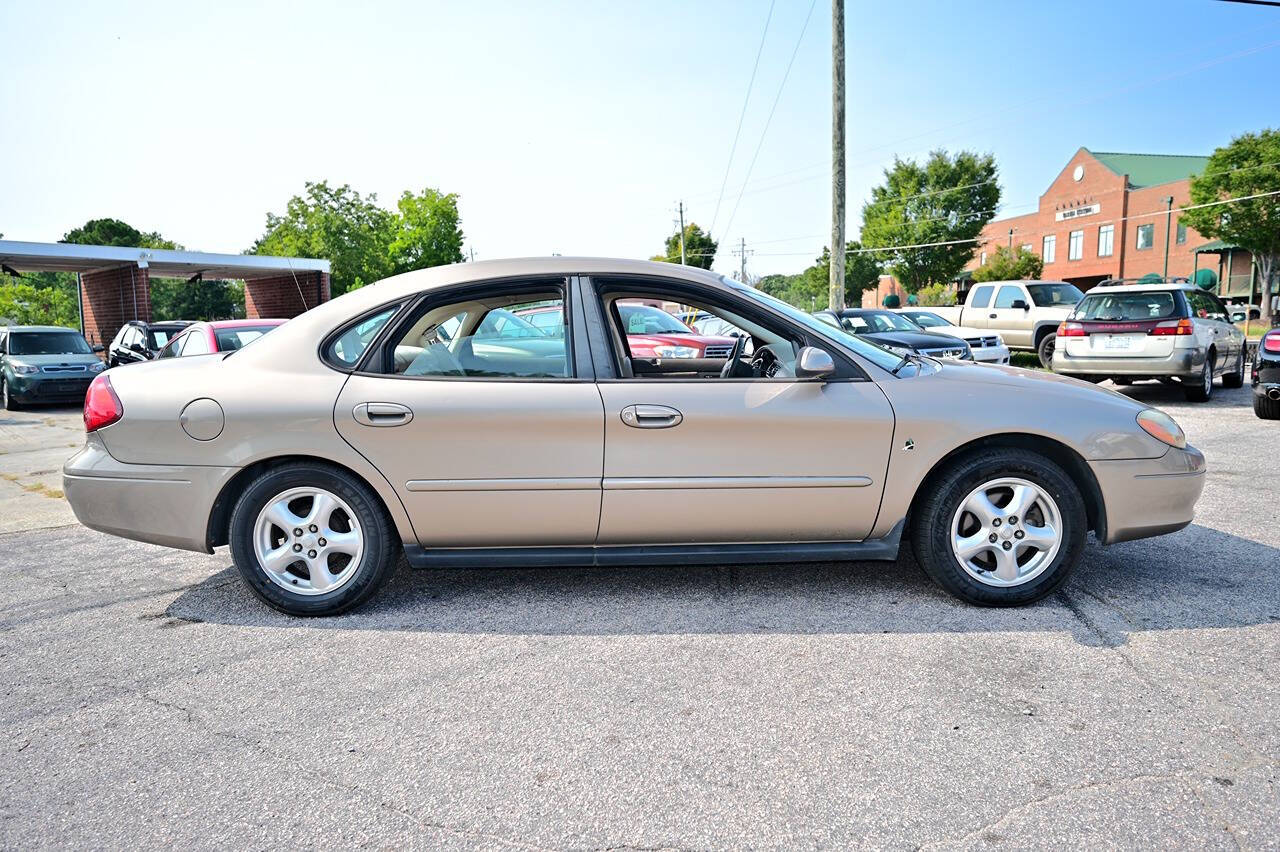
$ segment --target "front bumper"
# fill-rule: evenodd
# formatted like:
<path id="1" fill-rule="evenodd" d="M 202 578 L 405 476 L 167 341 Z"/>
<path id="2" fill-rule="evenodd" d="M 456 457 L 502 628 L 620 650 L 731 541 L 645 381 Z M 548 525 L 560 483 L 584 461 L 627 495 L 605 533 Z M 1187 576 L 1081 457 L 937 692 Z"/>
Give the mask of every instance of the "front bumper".
<path id="1" fill-rule="evenodd" d="M 125 464 L 112 457 L 97 434 L 89 433 L 85 446 L 65 463 L 63 470 L 63 491 L 78 520 L 87 527 L 124 538 L 194 551 L 212 552 L 208 542 L 208 524 L 213 506 L 224 485 L 238 470 L 226 467 Z"/>
<path id="2" fill-rule="evenodd" d="M 9 394 L 19 402 L 32 403 L 40 403 L 71 402 L 82 403 L 94 375 L 71 378 L 36 375 L 16 375 L 9 382 Z"/>
<path id="3" fill-rule="evenodd" d="M 1010 349 L 1006 346 L 990 346 L 970 349 L 974 362 L 1008 365 L 1010 358 Z"/>
<path id="4" fill-rule="evenodd" d="M 1189 445 L 1184 449 L 1170 448 L 1166 455 L 1153 459 L 1089 462 L 1102 492 L 1105 526 L 1101 542 L 1108 544 L 1165 534 L 1186 527 L 1194 519 L 1194 507 L 1203 490 L 1206 470 L 1204 455 Z"/>
<path id="5" fill-rule="evenodd" d="M 1198 378 L 1204 362 L 1204 355 L 1195 349 L 1175 349 L 1168 357 L 1074 357 L 1066 353 L 1060 345 L 1055 350 L 1052 363 L 1053 372 L 1069 376 L 1098 375 L 1109 376 Z"/>

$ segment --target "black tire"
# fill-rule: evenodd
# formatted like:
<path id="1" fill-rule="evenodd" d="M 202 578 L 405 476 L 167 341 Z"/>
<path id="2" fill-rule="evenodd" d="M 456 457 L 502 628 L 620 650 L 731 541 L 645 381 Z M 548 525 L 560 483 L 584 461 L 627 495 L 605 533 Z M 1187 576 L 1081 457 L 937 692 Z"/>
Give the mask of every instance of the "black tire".
<path id="1" fill-rule="evenodd" d="M 1223 375 L 1222 380 L 1223 387 L 1233 389 L 1243 387 L 1245 379 L 1245 349 L 1243 345 L 1238 356 L 1238 361 L 1236 369 L 1231 373 Z"/>
<path id="2" fill-rule="evenodd" d="M 229 541 L 233 559 L 243 579 L 254 593 L 271 607 L 291 615 L 306 616 L 334 615 L 355 607 L 373 595 L 390 576 L 398 560 L 401 548 L 392 523 L 375 493 L 362 481 L 340 468 L 319 463 L 299 462 L 270 469 L 247 487 L 236 504 L 230 520 Z M 254 527 L 259 514 L 271 499 L 290 489 L 301 487 L 322 488 L 346 502 L 356 516 L 364 536 L 363 552 L 358 563 L 344 568 L 356 572 L 331 592 L 314 595 L 293 593 L 274 582 L 260 564 L 254 549 Z"/>
<path id="3" fill-rule="evenodd" d="M 20 403 L 9 392 L 7 382 L 0 376 L 0 399 L 2 399 L 4 409 L 10 411 L 16 411 L 21 409 Z"/>
<path id="4" fill-rule="evenodd" d="M 1276 420 L 1280 420 L 1280 400 L 1272 400 L 1263 395 L 1259 395 L 1255 393 L 1253 397 L 1253 407 L 1255 415 L 1261 419 Z"/>
<path id="5" fill-rule="evenodd" d="M 1131 378 L 1123 377 L 1114 377 L 1112 380 L 1115 385 L 1122 386 L 1128 386 L 1133 384 L 1133 380 Z"/>
<path id="6" fill-rule="evenodd" d="M 932 481 L 912 512 L 911 544 L 917 561 L 929 577 L 949 593 L 969 603 L 985 606 L 1019 606 L 1040 600 L 1060 587 L 1079 560 L 1085 543 L 1088 523 L 1084 501 L 1073 481 L 1056 463 L 1032 451 L 1007 448 L 982 449 L 962 457 L 950 465 L 939 478 Z M 959 563 L 950 544 L 952 520 L 966 496 L 983 484 L 1002 477 L 1016 477 L 1035 483 L 1056 502 L 1062 519 L 1062 539 L 1054 559 L 1039 575 L 1020 585 L 1000 587 L 985 584 L 971 576 Z"/>
<path id="7" fill-rule="evenodd" d="M 1183 380 L 1184 395 L 1187 400 L 1193 402 L 1206 402 L 1210 400 L 1213 392 L 1213 371 L 1215 359 L 1213 353 L 1209 353 L 1205 359 L 1200 376 L 1195 380 Z"/>
<path id="8" fill-rule="evenodd" d="M 1042 367 L 1047 370 L 1052 370 L 1052 362 L 1054 350 L 1056 347 L 1056 333 L 1047 333 L 1037 344 L 1036 351 Z"/>
<path id="9" fill-rule="evenodd" d="M 1163 376 L 1158 378 L 1159 382 L 1167 386 L 1176 386 L 1180 383 L 1173 377 L 1169 376 Z"/>

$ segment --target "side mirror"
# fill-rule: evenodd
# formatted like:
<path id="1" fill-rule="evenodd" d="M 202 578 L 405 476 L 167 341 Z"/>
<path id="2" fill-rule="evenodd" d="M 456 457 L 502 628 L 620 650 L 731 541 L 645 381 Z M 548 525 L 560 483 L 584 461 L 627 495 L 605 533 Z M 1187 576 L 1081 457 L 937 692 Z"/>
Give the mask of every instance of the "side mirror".
<path id="1" fill-rule="evenodd" d="M 1011 304 L 1011 308 L 1018 309 L 1029 310 L 1030 307 L 1026 301 L 1021 299 L 1015 299 Z"/>
<path id="2" fill-rule="evenodd" d="M 797 361 L 795 371 L 796 377 L 802 379 L 822 379 L 829 376 L 835 372 L 835 364 L 830 354 L 823 350 L 815 347 L 806 346 L 801 349 Z"/>
<path id="3" fill-rule="evenodd" d="M 105 351 L 105 347 L 100 344 L 94 344 L 91 348 L 94 353 L 101 353 Z"/>
<path id="4" fill-rule="evenodd" d="M 142 344 L 137 342 L 129 344 L 128 348 L 132 351 L 139 354 L 145 354 L 145 350 Z"/>

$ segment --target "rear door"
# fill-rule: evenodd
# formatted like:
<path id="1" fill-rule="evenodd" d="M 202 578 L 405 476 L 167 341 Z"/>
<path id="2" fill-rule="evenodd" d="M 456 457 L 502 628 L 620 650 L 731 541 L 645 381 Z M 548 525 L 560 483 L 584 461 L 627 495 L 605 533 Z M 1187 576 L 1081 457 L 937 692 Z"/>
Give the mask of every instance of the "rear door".
<path id="1" fill-rule="evenodd" d="M 1197 331 L 1204 333 L 1202 338 L 1204 347 L 1212 346 L 1216 354 L 1215 374 L 1230 372 L 1234 367 L 1243 342 L 1243 335 L 1230 323 L 1229 314 L 1226 308 L 1216 296 L 1201 290 L 1186 292 L 1191 303 L 1194 321 L 1197 325 Z"/>
<path id="2" fill-rule="evenodd" d="M 340 434 L 382 472 L 399 494 L 423 547 L 592 545 L 599 520 L 603 447 L 603 407 L 588 365 L 574 356 L 572 327 L 561 321 L 558 331 L 544 332 L 520 317 L 519 312 L 548 307 L 568 313 L 563 279 L 472 285 L 431 294 L 383 335 L 386 339 L 365 357 L 358 350 L 363 340 L 380 334 L 366 319 L 333 342 L 329 357 L 363 359 L 339 395 L 333 418 Z"/>

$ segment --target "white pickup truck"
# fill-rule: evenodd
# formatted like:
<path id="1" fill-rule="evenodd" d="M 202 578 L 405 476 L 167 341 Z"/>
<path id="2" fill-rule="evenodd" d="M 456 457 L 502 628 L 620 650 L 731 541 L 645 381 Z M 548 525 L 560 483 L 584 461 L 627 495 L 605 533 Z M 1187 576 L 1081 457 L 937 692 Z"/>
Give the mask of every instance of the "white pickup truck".
<path id="1" fill-rule="evenodd" d="M 998 333 L 1010 349 L 1036 352 L 1043 367 L 1051 368 L 1057 326 L 1071 313 L 1084 294 L 1076 286 L 1065 282 L 1022 280 L 977 283 L 970 289 L 963 306 L 945 307 L 930 307 L 931 311 L 958 325 Z"/>

